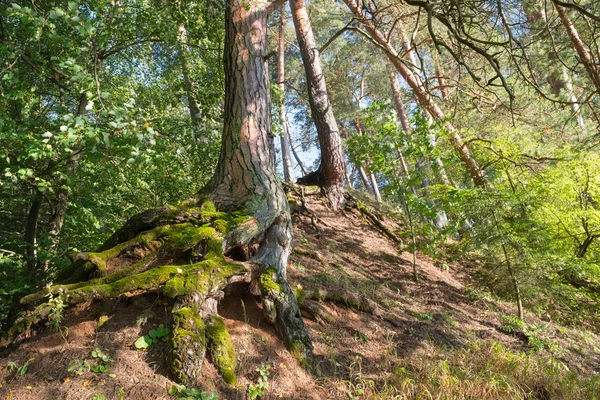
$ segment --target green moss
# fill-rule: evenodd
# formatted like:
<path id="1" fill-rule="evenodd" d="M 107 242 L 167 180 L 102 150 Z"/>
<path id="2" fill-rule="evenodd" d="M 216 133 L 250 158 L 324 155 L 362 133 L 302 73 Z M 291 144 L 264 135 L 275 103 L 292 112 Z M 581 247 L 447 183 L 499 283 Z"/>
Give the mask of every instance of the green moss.
<path id="1" fill-rule="evenodd" d="M 207 200 L 205 201 L 204 201 L 200 207 L 200 210 L 203 212 L 217 212 L 216 206 L 215 206 L 213 202 Z"/>
<path id="2" fill-rule="evenodd" d="M 310 362 L 305 355 L 306 353 L 306 346 L 300 341 L 295 341 L 291 343 L 289 350 L 293 357 L 297 359 L 301 367 L 306 369 L 310 368 Z"/>
<path id="3" fill-rule="evenodd" d="M 174 298 L 185 294 L 185 281 L 183 277 L 175 277 L 167 281 L 163 290 L 164 295 L 170 298 Z"/>
<path id="4" fill-rule="evenodd" d="M 206 347 L 206 332 L 205 325 L 201 317 L 197 311 L 189 307 L 183 307 L 172 312 L 172 326 L 169 344 L 170 349 L 169 356 L 169 365 L 173 374 L 178 381 L 185 384 L 192 383 L 187 382 L 188 378 L 194 379 L 200 375 Z"/>
<path id="5" fill-rule="evenodd" d="M 218 219 L 212 222 L 212 224 L 216 231 L 222 234 L 224 234 L 228 232 L 230 223 L 224 219 Z"/>
<path id="6" fill-rule="evenodd" d="M 306 292 L 299 284 L 294 291 L 294 294 L 296 298 L 298 305 L 301 306 L 304 302 L 306 298 Z"/>
<path id="7" fill-rule="evenodd" d="M 260 278 L 261 290 L 264 296 L 272 292 L 276 294 L 281 294 L 282 290 L 281 286 L 275 281 L 276 274 L 276 270 L 272 268 L 268 268 L 265 272 L 261 274 Z"/>
<path id="8" fill-rule="evenodd" d="M 225 382 L 235 386 L 237 383 L 235 372 L 237 365 L 237 355 L 232 343 L 228 332 L 222 319 L 217 316 L 212 316 L 207 320 L 206 329 L 206 338 L 213 362 L 222 375 Z"/>

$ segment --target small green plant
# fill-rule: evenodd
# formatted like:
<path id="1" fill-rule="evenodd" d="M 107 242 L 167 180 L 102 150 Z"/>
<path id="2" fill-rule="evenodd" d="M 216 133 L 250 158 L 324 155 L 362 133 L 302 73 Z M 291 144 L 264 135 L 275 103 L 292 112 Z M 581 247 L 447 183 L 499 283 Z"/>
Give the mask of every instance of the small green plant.
<path id="1" fill-rule="evenodd" d="M 165 340 L 169 332 L 169 329 L 163 326 L 158 327 L 150 330 L 147 335 L 145 335 L 137 339 L 134 344 L 135 348 L 143 350 L 148 348 L 148 347 L 162 339 Z"/>
<path id="2" fill-rule="evenodd" d="M 268 389 L 269 385 L 268 379 L 270 374 L 270 365 L 263 365 L 255 370 L 260 374 L 257 384 L 250 384 L 248 387 L 248 397 L 252 400 L 259 398 L 261 398 L 265 395 L 265 391 Z"/>
<path id="3" fill-rule="evenodd" d="M 96 373 L 104 373 L 110 370 L 111 366 L 112 359 L 107 355 L 99 348 L 95 348 L 91 353 L 92 359 L 79 360 L 75 360 L 73 364 L 67 369 L 68 372 L 72 372 L 77 375 L 81 375 L 89 371 Z"/>
<path id="4" fill-rule="evenodd" d="M 89 360 L 75 360 L 75 363 L 69 367 L 67 371 L 75 373 L 77 375 L 81 375 L 86 372 L 90 370 L 90 364 Z"/>
<path id="5" fill-rule="evenodd" d="M 11 373 L 11 372 L 16 370 L 15 376 L 19 377 L 25 375 L 31 362 L 35 360 L 35 358 L 30 358 L 30 359 L 26 361 L 23 365 L 19 366 L 14 362 L 12 361 L 8 361 L 7 366 L 8 372 Z"/>
<path id="6" fill-rule="evenodd" d="M 525 323 L 517 317 L 508 315 L 502 315 L 501 318 L 503 322 L 499 329 L 503 332 L 508 334 L 512 334 L 520 330 L 525 328 Z"/>
<path id="7" fill-rule="evenodd" d="M 419 319 L 423 320 L 432 321 L 433 319 L 433 315 L 431 312 L 427 312 L 421 313 L 422 312 L 418 312 L 415 314 Z"/>
<path id="8" fill-rule="evenodd" d="M 176 396 L 176 400 L 218 400 L 218 395 L 214 392 L 206 392 L 202 390 L 194 388 L 188 388 L 183 385 L 172 385 L 168 391 L 168 394 L 172 396 Z"/>
<path id="9" fill-rule="evenodd" d="M 64 312 L 66 305 L 62 298 L 62 288 L 57 295 L 50 293 L 45 297 L 49 298 L 47 303 L 50 305 L 50 310 L 48 315 L 48 319 L 46 324 L 51 327 L 54 332 L 59 332 L 65 341 L 67 341 L 66 337 L 68 334 L 68 328 L 61 325 L 64 319 Z"/>
<path id="10" fill-rule="evenodd" d="M 126 393 L 124 387 L 119 387 L 117 390 L 117 392 L 118 400 L 123 400 L 125 399 Z"/>
<path id="11" fill-rule="evenodd" d="M 369 340 L 368 336 L 365 333 L 358 331 L 356 332 L 355 332 L 353 336 L 354 340 L 363 343 L 367 343 Z"/>
<path id="12" fill-rule="evenodd" d="M 92 400 L 104 400 L 107 398 L 102 394 L 97 394 L 92 397 Z"/>
<path id="13" fill-rule="evenodd" d="M 297 270 L 301 272 L 306 272 L 306 267 L 300 263 L 295 263 L 297 264 L 293 264 L 293 267 Z"/>
<path id="14" fill-rule="evenodd" d="M 458 323 L 454 318 L 453 312 L 451 311 L 445 311 L 441 313 L 441 315 L 444 321 L 445 322 L 450 325 L 454 327 L 458 327 L 459 324 Z"/>
<path id="15" fill-rule="evenodd" d="M 247 313 L 244 301 L 242 300 L 244 299 L 240 299 L 243 312 L 244 318 L 245 325 L 246 324 L 250 323 L 249 322 L 247 315 Z"/>
<path id="16" fill-rule="evenodd" d="M 106 372 L 111 368 L 110 364 L 112 360 L 109 356 L 103 353 L 100 348 L 95 348 L 91 354 L 92 358 L 97 361 L 97 365 L 91 365 L 90 368 L 91 371 L 97 373 L 102 373 Z"/>

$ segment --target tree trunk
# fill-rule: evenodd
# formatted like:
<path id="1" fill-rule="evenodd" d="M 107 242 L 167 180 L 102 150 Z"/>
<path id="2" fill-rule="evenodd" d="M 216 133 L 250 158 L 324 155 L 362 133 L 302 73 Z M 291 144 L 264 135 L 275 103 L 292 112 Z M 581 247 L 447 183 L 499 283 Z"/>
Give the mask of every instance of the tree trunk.
<path id="1" fill-rule="evenodd" d="M 43 196 L 41 192 L 36 190 L 30 207 L 28 213 L 25 227 L 24 240 L 26 244 L 25 253 L 25 266 L 27 270 L 32 273 L 36 271 L 37 265 L 37 251 L 36 247 L 37 227 L 40 209 L 43 201 Z"/>
<path id="2" fill-rule="evenodd" d="M 303 175 L 305 176 L 308 174 L 308 170 L 307 170 L 295 149 L 294 144 L 292 140 L 292 136 L 288 134 L 289 145 L 290 143 L 290 148 L 295 159 L 298 165 L 301 169 Z"/>
<path id="3" fill-rule="evenodd" d="M 370 185 L 370 190 L 373 195 L 378 203 L 382 202 L 381 196 L 379 191 L 379 187 L 375 175 L 369 170 L 368 178 Z M 359 121 L 354 119 L 355 128 L 359 136 L 363 136 L 365 132 L 363 132 Z M 364 169 L 363 171 L 363 166 L 359 166 L 359 170 L 361 174 L 361 177 L 365 183 L 366 187 L 366 175 Z M 367 154 L 365 166 L 369 169 L 370 163 L 371 163 Z"/>
<path id="4" fill-rule="evenodd" d="M 357 169 L 362 182 L 365 188 L 365 191 L 372 193 L 373 193 L 373 188 L 372 190 L 371 184 L 363 167 L 361 166 L 356 166 Z"/>
<path id="5" fill-rule="evenodd" d="M 295 182 L 295 177 L 291 162 L 290 150 L 289 129 L 286 113 L 285 100 L 285 47 L 284 24 L 284 11 L 282 7 L 280 11 L 278 46 L 278 74 L 277 79 L 279 90 L 279 105 L 280 117 L 283 133 L 280 137 L 283 170 L 284 174 L 284 180 L 287 182 Z"/>
<path id="6" fill-rule="evenodd" d="M 68 160 L 67 165 L 66 179 L 61 179 L 56 194 L 54 201 L 50 204 L 51 208 L 51 214 L 48 223 L 48 231 L 50 242 L 48 249 L 50 254 L 58 248 L 59 242 L 59 236 L 64 224 L 64 220 L 69 204 L 69 197 L 68 178 L 74 174 L 80 161 L 81 153 L 75 149 L 74 155 Z M 82 116 L 87 113 L 86 107 L 88 103 L 87 95 L 84 92 L 80 97 L 76 115 Z M 50 263 L 50 259 L 45 259 L 38 268 L 43 272 L 47 271 L 48 267 Z"/>
<path id="7" fill-rule="evenodd" d="M 600 69 L 592 54 L 580 37 L 577 29 L 569 17 L 566 10 L 555 1 L 552 1 L 559 17 L 569 36 L 573 46 L 576 52 L 595 88 L 596 92 L 600 93 Z"/>
<path id="8" fill-rule="evenodd" d="M 267 64 L 267 18 L 278 3 L 256 0 L 249 4 L 242 0 L 228 0 L 226 10 L 224 58 L 226 95 L 221 154 L 215 173 L 209 183 L 194 197 L 174 207 L 166 207 L 145 211 L 131 218 L 95 252 L 77 254 L 68 275 L 64 274 L 63 283 L 22 298 L 20 304 L 37 307 L 19 318 L 0 342 L 2 346 L 11 342 L 23 332 L 48 318 L 50 307 L 45 301 L 47 292 L 52 293 L 67 305 L 107 298 L 114 298 L 126 292 L 161 289 L 165 296 L 174 299 L 169 336 L 169 364 L 175 379 L 187 385 L 197 385 L 205 355 L 209 355 L 226 382 L 235 385 L 236 354 L 222 319 L 217 314 L 217 302 L 223 298 L 225 288 L 234 282 L 249 281 L 252 292 L 261 295 L 263 314 L 282 337 L 286 346 L 303 366 L 308 366 L 312 358 L 312 344 L 303 321 L 293 292 L 286 280 L 286 267 L 291 248 L 293 231 L 288 201 L 276 175 L 269 147 L 271 128 L 270 85 Z M 109 272 L 105 266 L 113 259 L 132 256 L 134 248 L 143 249 L 145 256 L 131 264 Z M 252 244 L 258 244 L 257 253 L 237 262 L 225 257 Z"/>
<path id="9" fill-rule="evenodd" d="M 371 38 L 384 49 L 386 55 L 398 72 L 412 89 L 415 96 L 423 108 L 437 120 L 444 121 L 446 117 L 442 110 L 435 102 L 423 85 L 419 77 L 401 61 L 401 57 L 385 36 L 376 26 L 371 19 L 364 14 L 359 3 L 352 0 L 343 0 L 354 15 L 364 27 Z M 463 141 L 455 127 L 448 120 L 444 124 L 449 134 L 451 143 L 458 153 L 461 160 L 468 172 L 475 186 L 491 189 L 493 188 L 491 184 L 485 177 L 483 172 L 476 161 L 472 156 L 467 146 Z"/>
<path id="10" fill-rule="evenodd" d="M 327 93 L 325 80 L 321 65 L 319 52 L 315 42 L 307 11 L 304 5 L 304 0 L 290 0 L 290 6 L 307 80 L 310 108 L 317 131 L 321 150 L 321 165 L 319 169 L 320 180 L 332 209 L 337 210 L 344 202 L 343 184 L 344 174 L 344 158 L 339 131 Z"/>
<path id="11" fill-rule="evenodd" d="M 440 57 L 432 45 L 431 51 L 432 57 L 434 63 L 436 76 L 437 79 L 442 101 L 446 102 L 449 98 L 450 94 L 450 88 L 447 84 L 444 68 L 441 62 Z"/>
<path id="12" fill-rule="evenodd" d="M 392 68 L 388 68 L 389 76 L 394 102 L 394 107 L 396 112 L 397 118 L 406 134 L 410 135 L 411 130 L 404 103 L 402 99 L 400 88 L 397 78 L 397 73 Z M 421 188 L 425 188 L 430 185 L 426 175 L 423 160 L 418 159 L 415 166 L 421 177 Z M 439 211 L 434 220 L 434 225 L 441 230 L 448 224 L 448 219 L 446 213 L 443 211 Z M 409 180 L 411 178 L 404 157 L 397 144 L 395 145 L 403 172 Z M 440 163 L 440 168 L 443 169 L 443 165 L 439 159 L 439 157 L 436 158 Z M 417 190 L 411 187 L 414 194 Z"/>
<path id="13" fill-rule="evenodd" d="M 187 44 L 187 31 L 184 25 L 182 23 L 178 28 L 178 32 L 180 61 L 181 65 L 185 91 L 188 102 L 188 107 L 193 127 L 199 131 L 202 127 L 202 114 L 200 105 L 197 99 L 197 92 L 190 78 L 189 65 L 190 50 Z"/>
<path id="14" fill-rule="evenodd" d="M 562 71 L 563 79 L 565 83 L 565 88 L 567 91 L 567 93 L 573 113 L 576 117 L 577 121 L 580 131 L 579 139 L 581 140 L 585 139 L 587 135 L 587 131 L 585 123 L 583 116 L 581 112 L 581 108 L 577 96 L 575 95 L 571 79 L 568 73 L 567 69 L 563 64 Z"/>
<path id="15" fill-rule="evenodd" d="M 260 238 L 258 251 L 252 261 L 261 274 L 261 282 L 264 289 L 266 281 L 275 283 L 277 290 L 263 289 L 263 308 L 267 318 L 281 335 L 287 347 L 308 361 L 312 354 L 312 344 L 302 319 L 293 293 L 286 280 L 287 261 L 291 250 L 293 228 L 287 198 L 277 178 L 273 164 L 269 161 L 271 154 L 269 139 L 272 135 L 270 112 L 270 87 L 267 57 L 267 20 L 272 4 L 264 0 L 257 0 L 247 5 L 243 0 L 230 0 L 226 9 L 226 33 L 224 55 L 225 79 L 225 115 L 220 159 L 214 176 L 200 194 L 213 201 L 219 210 L 228 211 L 242 210 L 248 215 L 254 215 L 252 222 L 243 225 L 242 233 L 234 232 L 225 239 L 224 247 L 245 245 Z"/>

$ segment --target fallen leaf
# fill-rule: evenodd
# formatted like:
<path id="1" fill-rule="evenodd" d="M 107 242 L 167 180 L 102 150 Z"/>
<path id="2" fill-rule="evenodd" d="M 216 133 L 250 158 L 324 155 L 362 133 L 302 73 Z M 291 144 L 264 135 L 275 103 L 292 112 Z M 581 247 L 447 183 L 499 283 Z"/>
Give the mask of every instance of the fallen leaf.
<path id="1" fill-rule="evenodd" d="M 32 386 L 26 386 L 27 391 L 28 390 L 32 390 L 33 389 Z"/>
<path id="2" fill-rule="evenodd" d="M 84 381 L 83 384 L 84 387 L 86 387 L 90 385 L 90 382 L 88 381 Z"/>
<path id="3" fill-rule="evenodd" d="M 68 383 L 71 379 L 67 377 L 68 378 L 64 378 L 64 383 Z"/>

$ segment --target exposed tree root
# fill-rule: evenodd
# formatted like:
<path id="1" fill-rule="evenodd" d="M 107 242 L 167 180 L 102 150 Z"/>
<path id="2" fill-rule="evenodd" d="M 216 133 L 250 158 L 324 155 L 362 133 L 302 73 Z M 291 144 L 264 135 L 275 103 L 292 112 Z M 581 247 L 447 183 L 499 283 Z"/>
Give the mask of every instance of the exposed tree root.
<path id="1" fill-rule="evenodd" d="M 377 228 L 380 232 L 393 241 L 398 244 L 402 244 L 402 241 L 393 231 L 383 224 L 381 216 L 374 212 L 365 204 L 347 192 L 345 195 L 347 199 L 346 208 L 354 208 L 358 210 L 371 224 Z"/>
<path id="2" fill-rule="evenodd" d="M 235 385 L 236 354 L 222 319 L 217 314 L 217 305 L 227 287 L 234 282 L 245 281 L 260 289 L 265 314 L 281 335 L 286 345 L 298 358 L 301 363 L 309 365 L 312 347 L 292 291 L 285 279 L 285 270 L 275 268 L 281 260 L 288 260 L 289 246 L 271 246 L 271 244 L 287 244 L 290 239 L 291 224 L 289 220 L 276 219 L 265 231 L 257 219 L 235 212 L 226 213 L 217 211 L 211 202 L 206 201 L 198 207 L 191 203 L 180 208 L 163 208 L 143 213 L 133 218 L 109 239 L 112 246 L 103 245 L 95 252 L 77 254 L 63 282 L 22 298 L 20 303 L 27 311 L 22 313 L 0 342 L 0 346 L 6 346 L 28 335 L 28 331 L 37 327 L 51 316 L 52 304 L 47 298 L 60 298 L 64 304 L 71 306 L 80 303 L 112 298 L 135 291 L 162 291 L 164 295 L 174 300 L 171 319 L 169 366 L 175 379 L 185 384 L 194 385 L 200 376 L 202 365 L 207 353 L 227 383 Z M 234 262 L 225 255 L 238 246 L 247 246 L 254 242 L 261 242 L 256 256 L 247 262 Z"/>
<path id="3" fill-rule="evenodd" d="M 292 214 L 297 216 L 301 215 L 309 218 L 313 229 L 320 235 L 321 231 L 318 225 L 329 226 L 324 221 L 319 218 L 317 214 L 308 207 L 305 197 L 305 191 L 306 187 L 297 185 L 292 183 L 284 183 L 284 189 L 288 195 L 288 200 Z M 299 205 L 294 198 L 288 194 L 292 192 L 295 193 L 300 198 L 301 202 Z M 321 190 L 317 188 L 319 195 L 321 194 Z"/>
<path id="4" fill-rule="evenodd" d="M 332 314 L 322 303 L 329 302 L 354 310 L 368 313 L 384 320 L 395 326 L 403 326 L 400 320 L 393 314 L 381 309 L 376 302 L 353 291 L 345 290 L 329 290 L 321 289 L 309 291 L 299 290 L 296 295 L 298 299 L 300 307 L 304 315 L 322 324 L 326 324 L 334 322 L 338 317 Z"/>

